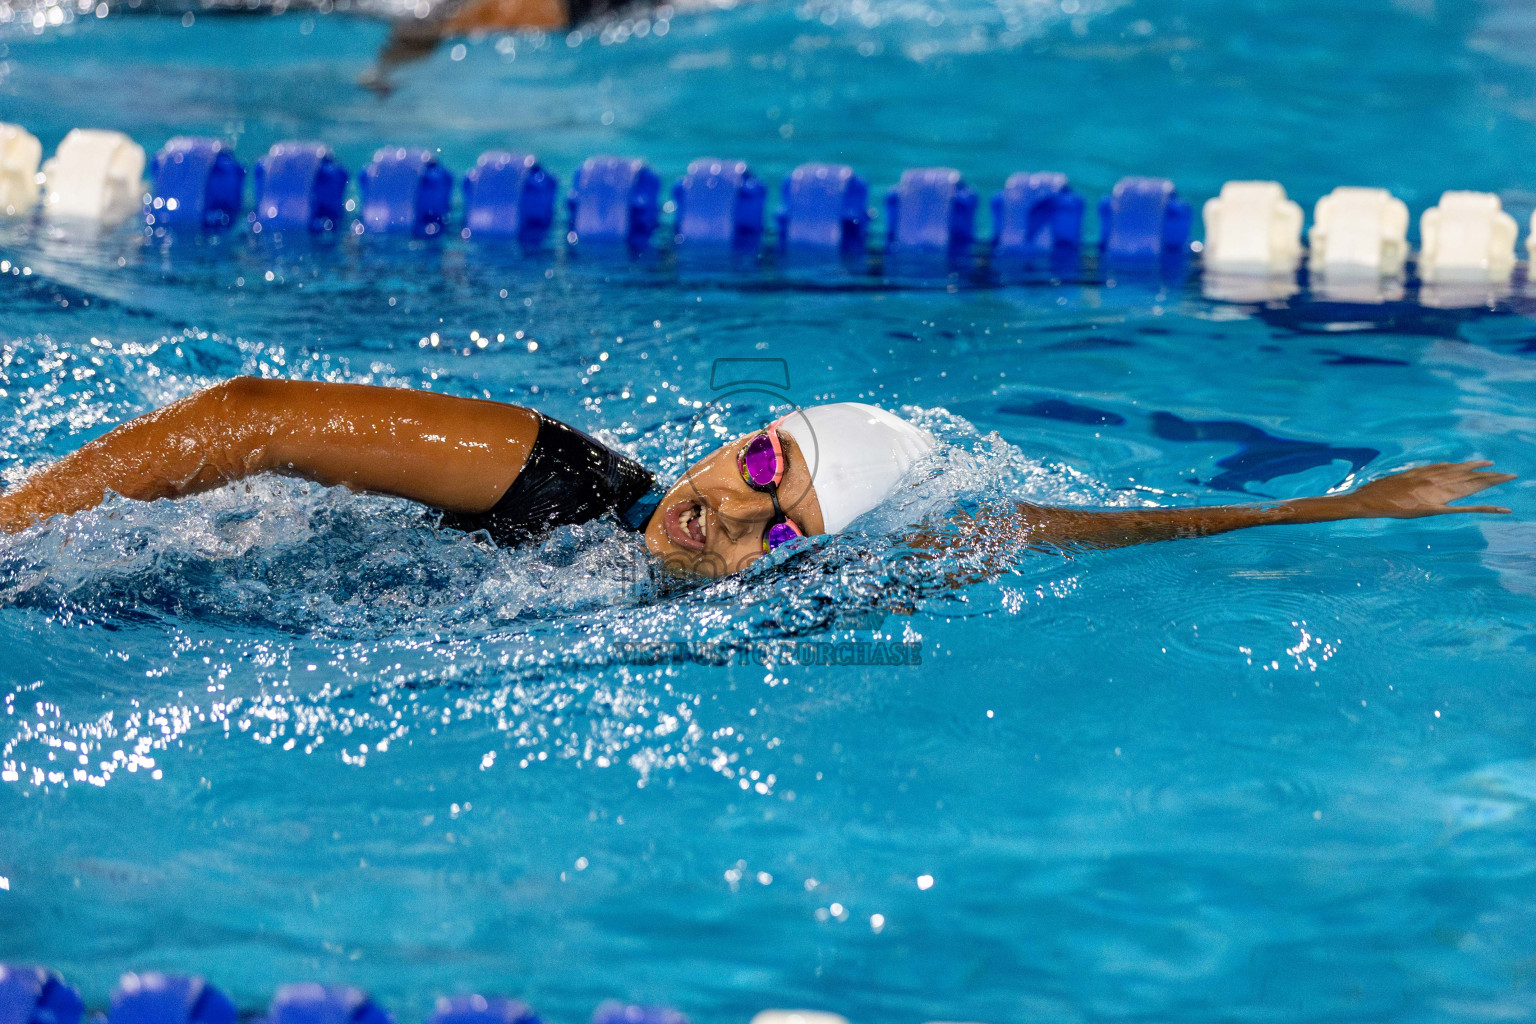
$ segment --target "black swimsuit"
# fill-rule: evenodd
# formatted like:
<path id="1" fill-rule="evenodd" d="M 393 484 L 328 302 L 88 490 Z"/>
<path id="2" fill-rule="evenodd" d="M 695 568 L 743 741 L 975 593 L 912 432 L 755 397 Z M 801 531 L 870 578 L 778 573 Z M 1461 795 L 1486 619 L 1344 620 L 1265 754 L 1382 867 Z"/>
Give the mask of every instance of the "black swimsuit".
<path id="1" fill-rule="evenodd" d="M 598 17 L 604 16 L 625 7 L 632 6 L 625 0 L 567 0 L 568 27 L 574 28 Z M 633 4 L 635 7 L 655 5 L 653 4 Z"/>
<path id="2" fill-rule="evenodd" d="M 643 532 L 662 495 L 653 474 L 636 462 L 616 452 L 582 432 L 539 413 L 539 429 L 523 469 L 494 506 L 483 513 L 444 513 L 442 525 L 470 532 L 485 530 L 499 545 L 521 544 L 561 525 L 585 522 L 612 514 L 627 529 Z"/>

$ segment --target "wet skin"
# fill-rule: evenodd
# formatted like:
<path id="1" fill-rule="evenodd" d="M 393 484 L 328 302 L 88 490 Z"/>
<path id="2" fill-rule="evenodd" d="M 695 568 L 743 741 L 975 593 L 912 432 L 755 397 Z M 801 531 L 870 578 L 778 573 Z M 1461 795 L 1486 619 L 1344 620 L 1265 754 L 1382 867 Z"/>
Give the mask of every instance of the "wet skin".
<path id="1" fill-rule="evenodd" d="M 145 502 L 188 495 L 268 471 L 367 492 L 391 494 L 449 511 L 475 513 L 491 508 L 521 471 L 538 433 L 538 414 L 514 405 L 417 391 L 364 385 L 238 378 L 219 383 L 122 425 L 33 473 L 0 497 L 0 531 L 16 532 L 54 514 L 68 514 L 100 504 L 107 490 Z"/>
<path id="2" fill-rule="evenodd" d="M 712 578 L 738 571 L 763 557 L 762 538 L 775 513 L 770 494 L 752 489 L 741 476 L 737 460 L 740 451 L 760 432 L 754 432 L 734 440 L 693 465 L 666 494 L 645 533 L 646 548 L 673 571 Z M 786 515 L 807 537 L 825 532 L 822 514 L 802 452 L 791 436 L 780 431 L 779 438 L 788 464 L 778 488 L 780 505 Z"/>

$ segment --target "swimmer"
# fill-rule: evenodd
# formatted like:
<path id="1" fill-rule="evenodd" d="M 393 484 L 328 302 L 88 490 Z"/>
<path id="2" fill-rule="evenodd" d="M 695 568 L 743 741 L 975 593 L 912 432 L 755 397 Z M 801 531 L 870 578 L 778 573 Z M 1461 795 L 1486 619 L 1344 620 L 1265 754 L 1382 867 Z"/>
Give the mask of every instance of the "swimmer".
<path id="1" fill-rule="evenodd" d="M 599 18 L 610 16 L 622 9 L 656 6 L 647 0 L 448 0 L 429 7 L 426 18 L 407 13 L 391 19 L 389 36 L 377 57 L 375 66 L 361 75 L 360 84 L 384 96 L 392 90 L 390 74 L 400 67 L 429 57 L 444 40 L 455 37 L 528 30 L 565 31 Z"/>
<path id="2" fill-rule="evenodd" d="M 218 384 L 128 422 L 30 475 L 0 498 L 0 530 L 16 533 L 44 520 L 97 506 L 109 491 L 143 502 L 192 494 L 268 471 L 359 491 L 398 496 L 441 510 L 444 525 L 468 531 L 484 530 L 500 544 L 513 545 L 536 539 L 554 527 L 608 517 L 642 536 L 648 550 L 675 571 L 712 578 L 734 572 L 798 537 L 837 533 L 908 485 L 907 473 L 937 444 L 931 435 L 883 410 L 855 402 L 801 409 L 722 446 L 695 464 L 665 493 L 647 469 L 585 434 L 531 409 L 491 401 L 381 386 L 238 378 Z M 1507 507 L 1448 504 L 1515 478 L 1479 461 L 1428 465 L 1381 478 L 1346 493 L 1243 505 L 1098 511 L 1017 503 L 919 528 L 909 539 L 918 552 L 1104 548 L 1211 535 L 1249 527 L 1373 518 L 1415 518 L 1456 513 L 1509 514 Z"/>
<path id="3" fill-rule="evenodd" d="M 564 32 L 594 22 L 666 7 L 677 12 L 703 8 L 720 0 L 414 0 L 362 0 L 346 7 L 356 13 L 382 18 L 389 23 L 389 34 L 373 65 L 359 76 L 359 84 L 385 97 L 393 91 L 390 73 L 403 66 L 430 57 L 446 39 L 525 31 Z M 280 14 L 287 10 L 331 10 L 335 6 L 327 0 L 132 0 L 127 5 L 115 1 L 110 5 L 116 13 L 154 13 L 178 16 Z"/>

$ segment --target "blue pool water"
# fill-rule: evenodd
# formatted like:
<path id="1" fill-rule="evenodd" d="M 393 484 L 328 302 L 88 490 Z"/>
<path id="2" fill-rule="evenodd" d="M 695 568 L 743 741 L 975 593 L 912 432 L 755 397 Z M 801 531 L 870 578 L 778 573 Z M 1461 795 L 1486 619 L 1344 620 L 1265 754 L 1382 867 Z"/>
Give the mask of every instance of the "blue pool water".
<path id="1" fill-rule="evenodd" d="M 1424 461 L 1483 457 L 1530 477 L 1536 322 L 1522 293 L 1476 308 L 1208 299 L 1199 282 L 1096 276 L 1013 287 L 705 265 L 349 238 L 316 246 L 61 239 L 11 224 L 0 236 L 0 477 L 5 483 L 132 416 L 234 373 L 387 383 L 533 404 L 676 472 L 708 442 L 760 423 L 769 395 L 718 402 L 716 359 L 783 359 L 795 401 L 867 400 L 901 410 L 950 442 L 911 509 L 878 513 L 865 530 L 747 576 L 690 589 L 660 585 L 640 549 L 603 523 L 567 530 L 538 548 L 499 552 L 446 532 L 408 503 L 264 478 L 172 504 L 116 503 L 0 542 L 0 957 L 60 968 L 98 1006 L 128 968 L 203 972 L 254 1011 L 281 981 L 315 979 L 363 985 L 407 1022 L 454 990 L 520 995 L 558 1024 L 577 1024 L 605 997 L 670 1002 L 703 1024 L 741 1021 L 765 1005 L 810 1005 L 874 1020 L 1520 1020 L 1536 1012 L 1536 526 L 1525 480 L 1495 491 L 1514 516 L 1282 528 L 1112 552 L 910 568 L 888 532 L 921 511 L 1009 496 L 1080 505 L 1189 504 L 1308 494 Z M 631 23 L 588 37 L 486 37 L 404 72 L 386 101 L 355 86 L 384 30 L 355 16 L 71 18 L 0 5 L 0 120 L 24 123 L 50 149 L 77 124 L 125 130 L 152 151 L 176 133 L 224 136 L 247 160 L 287 136 L 324 138 L 354 170 L 383 142 L 431 145 L 459 172 L 489 147 L 531 147 L 563 180 L 593 151 L 645 154 L 668 180 L 704 153 L 745 157 L 770 184 L 807 159 L 851 162 L 880 190 L 908 166 L 954 164 L 985 194 L 1013 170 L 1061 169 L 1090 197 L 1129 172 L 1168 175 L 1197 203 L 1230 178 L 1276 177 L 1306 207 L 1338 183 L 1390 186 L 1417 214 L 1448 187 L 1495 190 L 1524 225 L 1536 200 L 1536 21 L 1515 2 L 770 0 Z M 917 665 L 800 665 L 846 641 L 921 654 Z"/>

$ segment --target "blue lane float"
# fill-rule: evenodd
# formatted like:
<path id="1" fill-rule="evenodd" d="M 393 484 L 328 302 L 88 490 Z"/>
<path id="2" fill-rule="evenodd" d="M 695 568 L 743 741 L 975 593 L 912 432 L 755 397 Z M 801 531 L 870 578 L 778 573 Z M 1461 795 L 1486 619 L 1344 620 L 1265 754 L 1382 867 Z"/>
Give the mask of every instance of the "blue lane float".
<path id="1" fill-rule="evenodd" d="M 79 1024 L 84 1004 L 77 992 L 66 984 L 55 974 L 43 969 L 0 964 L 0 1024 Z"/>
<path id="2" fill-rule="evenodd" d="M 684 178 L 674 186 L 676 240 L 678 244 L 705 243 L 755 249 L 760 243 L 764 230 L 766 188 L 743 161 L 702 158 L 690 163 Z"/>
<path id="3" fill-rule="evenodd" d="M 528 1005 L 516 1000 L 470 995 L 438 999 L 432 1016 L 427 1024 L 544 1024 Z"/>
<path id="4" fill-rule="evenodd" d="M 978 202 L 976 193 L 964 181 L 959 171 L 951 168 L 921 168 L 904 171 L 899 184 L 888 193 L 886 200 L 888 220 L 888 247 L 889 251 L 914 250 L 943 251 L 957 254 L 968 250 L 975 237 L 975 215 Z"/>
<path id="5" fill-rule="evenodd" d="M 867 184 L 850 166 L 818 163 L 808 163 L 798 167 L 781 184 L 781 207 L 777 215 L 780 246 L 787 251 L 806 250 L 834 250 L 846 253 L 861 252 L 865 249 L 869 215 Z"/>
<path id="6" fill-rule="evenodd" d="M 298 983 L 280 987 L 274 996 L 266 1024 L 394 1024 L 392 1017 L 360 989 L 344 986 L 326 986 L 316 983 Z"/>
<path id="7" fill-rule="evenodd" d="M 252 220 L 252 230 L 297 230 L 321 233 L 334 230 L 345 216 L 345 196 L 349 175 L 327 147 L 317 143 L 286 142 L 276 144 L 256 163 L 254 176 L 256 199 Z"/>
<path id="8" fill-rule="evenodd" d="M 1107 257 L 1134 260 L 1153 260 L 1171 252 L 1182 252 L 1188 244 L 1192 219 L 1192 208 L 1178 196 L 1173 182 L 1167 179 L 1147 177 L 1125 177 L 1116 184 L 1111 194 L 1100 199 L 1101 250 Z"/>
<path id="9" fill-rule="evenodd" d="M 228 228 L 242 213 L 245 169 L 219 139 L 177 137 L 170 140 L 155 157 L 151 169 L 153 191 L 146 217 L 150 226 L 177 229 L 216 231 Z"/>
<path id="10" fill-rule="evenodd" d="M 495 237 L 516 238 L 527 244 L 540 242 L 552 226 L 558 186 L 555 176 L 545 171 L 533 155 L 491 151 L 481 155 L 472 169 L 464 175 L 463 187 L 463 237 Z"/>
<path id="11" fill-rule="evenodd" d="M 198 977 L 176 976 L 152 972 L 124 974 L 113 996 L 107 1024 L 236 1024 L 238 1013 L 233 1003 L 219 990 Z"/>
<path id="12" fill-rule="evenodd" d="M 1065 174 L 1053 172 L 1028 173 L 1020 172 L 1009 176 L 1002 191 L 993 196 L 994 250 L 1005 255 L 1047 255 L 1062 249 L 1076 249 L 1081 242 L 1084 201 L 1070 186 Z"/>
<path id="13" fill-rule="evenodd" d="M 393 1024 L 393 1018 L 359 988 L 311 983 L 288 984 L 277 989 L 264 1019 L 252 1013 L 240 1014 L 224 994 L 201 978 L 142 972 L 124 974 L 113 994 L 109 1013 L 91 1012 L 92 1024 L 236 1024 L 241 1020 L 267 1024 Z M 83 1013 L 81 997 L 50 970 L 0 963 L 0 1024 L 79 1024 Z M 439 998 L 426 1024 L 543 1024 L 540 1018 L 522 1001 L 474 994 Z M 629 1004 L 612 999 L 597 1006 L 590 1024 L 690 1024 L 686 1015 L 664 1005 Z M 814 1010 L 766 1010 L 754 1016 L 751 1024 L 849 1024 L 842 1016 Z"/>
<path id="14" fill-rule="evenodd" d="M 401 233 L 419 237 L 432 237 L 441 233 L 446 223 L 452 200 L 453 176 L 429 150 L 403 147 L 385 147 L 376 151 L 371 162 L 359 173 L 358 184 L 361 201 L 359 222 L 368 233 Z"/>
<path id="15" fill-rule="evenodd" d="M 620 242 L 637 249 L 646 246 L 659 223 L 660 179 L 654 171 L 641 159 L 601 156 L 588 158 L 574 176 L 567 202 L 570 228 L 567 241 Z"/>

